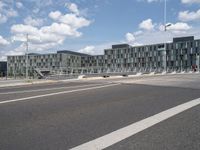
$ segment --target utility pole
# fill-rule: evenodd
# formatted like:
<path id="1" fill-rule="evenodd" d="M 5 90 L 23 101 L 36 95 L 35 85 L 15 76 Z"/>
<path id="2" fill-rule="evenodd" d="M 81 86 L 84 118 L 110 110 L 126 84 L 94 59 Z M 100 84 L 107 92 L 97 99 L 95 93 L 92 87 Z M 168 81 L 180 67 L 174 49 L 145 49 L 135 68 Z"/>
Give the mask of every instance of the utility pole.
<path id="1" fill-rule="evenodd" d="M 166 53 L 167 45 L 165 41 L 164 40 L 164 45 L 163 58 L 163 62 L 164 72 L 167 72 L 167 59 L 166 56 L 167 58 Z M 164 2 L 164 31 L 166 32 L 167 31 L 166 20 L 166 15 L 167 5 L 166 0 Z"/>
<path id="2" fill-rule="evenodd" d="M 167 19 L 167 4 L 166 0 L 164 2 L 164 30 L 167 31 L 166 21 Z"/>
<path id="3" fill-rule="evenodd" d="M 200 66 L 200 58 L 199 54 L 196 54 L 196 63 L 197 67 L 197 71 L 198 73 L 200 69 L 199 64 Z"/>
<path id="4" fill-rule="evenodd" d="M 28 42 L 28 34 L 26 34 L 26 79 L 28 79 L 28 47 L 29 49 L 28 45 L 29 47 Z"/>
<path id="5" fill-rule="evenodd" d="M 167 24 L 167 0 L 164 0 L 164 28 L 165 34 L 163 35 L 166 35 L 167 27 L 171 26 L 171 24 Z M 167 72 L 167 44 L 168 43 L 164 42 L 164 61 L 163 59 L 164 63 L 163 61 L 164 65 L 163 63 L 164 67 L 164 71 Z"/>

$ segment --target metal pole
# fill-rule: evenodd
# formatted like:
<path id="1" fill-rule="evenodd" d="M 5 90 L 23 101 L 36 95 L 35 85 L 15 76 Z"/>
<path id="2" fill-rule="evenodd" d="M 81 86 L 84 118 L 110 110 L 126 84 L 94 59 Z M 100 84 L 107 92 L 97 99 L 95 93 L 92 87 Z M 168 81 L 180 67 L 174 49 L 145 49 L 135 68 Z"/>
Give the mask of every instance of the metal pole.
<path id="1" fill-rule="evenodd" d="M 199 54 L 196 54 L 196 60 L 197 72 L 199 72 L 199 66 L 200 58 Z"/>
<path id="2" fill-rule="evenodd" d="M 183 65 L 182 58 L 181 59 L 181 74 L 183 70 L 182 65 Z"/>
<path id="3" fill-rule="evenodd" d="M 165 41 L 164 45 L 164 49 L 165 53 L 164 51 L 164 57 L 165 57 L 163 61 L 164 65 L 163 63 L 164 67 L 164 71 L 167 72 L 167 61 L 166 54 L 167 46 Z M 166 18 L 167 18 L 166 15 L 167 5 L 166 0 L 165 0 L 164 4 L 165 2 L 164 7 L 164 31 L 166 32 L 167 31 Z M 165 62 L 164 63 L 164 61 L 165 61 Z"/>
<path id="4" fill-rule="evenodd" d="M 197 55 L 198 61 L 197 65 L 198 63 L 198 73 L 200 68 L 199 66 L 200 58 L 199 54 Z"/>
<path id="5" fill-rule="evenodd" d="M 165 32 L 166 30 L 166 17 L 167 19 L 166 15 L 167 5 L 166 0 L 165 0 L 164 4 L 165 2 L 164 7 L 164 22 Z"/>
<path id="6" fill-rule="evenodd" d="M 26 34 L 26 41 L 27 39 L 26 44 L 26 79 L 28 79 L 28 34 Z"/>
<path id="7" fill-rule="evenodd" d="M 7 64 L 6 75 L 6 81 L 8 77 L 8 62 L 7 60 Z"/>

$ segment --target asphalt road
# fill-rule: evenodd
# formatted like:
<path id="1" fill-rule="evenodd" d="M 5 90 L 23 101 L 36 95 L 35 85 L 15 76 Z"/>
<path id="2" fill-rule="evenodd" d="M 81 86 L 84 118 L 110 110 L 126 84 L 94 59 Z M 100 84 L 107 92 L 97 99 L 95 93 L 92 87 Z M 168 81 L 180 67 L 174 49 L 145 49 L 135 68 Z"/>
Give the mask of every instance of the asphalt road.
<path id="1" fill-rule="evenodd" d="M 169 109 L 200 97 L 200 90 L 192 80 L 189 87 L 175 83 L 171 86 L 167 84 L 158 85 L 158 84 L 145 84 L 144 80 L 141 84 L 130 82 L 136 79 L 125 79 L 111 80 L 107 79 L 105 80 L 83 81 L 34 85 L 5 88 L 0 88 L 0 150 L 63 150 L 70 149 L 108 134 L 112 132 Z M 197 105 L 155 125 L 107 147 L 106 149 L 125 149 L 154 150 L 158 149 L 169 150 L 200 150 L 200 106 Z"/>

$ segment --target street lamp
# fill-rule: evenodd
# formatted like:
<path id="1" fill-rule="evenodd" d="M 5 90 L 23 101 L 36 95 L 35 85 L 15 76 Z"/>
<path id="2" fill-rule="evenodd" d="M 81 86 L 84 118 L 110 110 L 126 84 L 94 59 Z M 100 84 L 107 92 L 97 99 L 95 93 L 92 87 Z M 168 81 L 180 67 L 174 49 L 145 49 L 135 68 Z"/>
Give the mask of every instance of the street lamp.
<path id="1" fill-rule="evenodd" d="M 165 24 L 165 33 L 167 31 L 167 27 L 169 27 L 173 24 L 169 23 L 167 24 Z"/>
<path id="2" fill-rule="evenodd" d="M 167 22 L 167 4 L 166 0 L 165 0 L 164 11 L 164 31 L 166 32 L 168 27 L 169 27 L 173 24 L 169 23 L 165 23 Z M 166 56 L 167 50 L 167 44 L 165 41 L 164 46 L 164 56 L 165 60 L 163 60 L 164 62 L 164 71 L 167 72 L 167 54 Z"/>
<path id="3" fill-rule="evenodd" d="M 28 79 L 28 34 L 26 34 L 26 79 Z"/>
<path id="4" fill-rule="evenodd" d="M 197 71 L 198 73 L 200 69 L 199 65 L 200 61 L 200 58 L 199 53 L 196 53 L 196 61 L 197 67 Z"/>

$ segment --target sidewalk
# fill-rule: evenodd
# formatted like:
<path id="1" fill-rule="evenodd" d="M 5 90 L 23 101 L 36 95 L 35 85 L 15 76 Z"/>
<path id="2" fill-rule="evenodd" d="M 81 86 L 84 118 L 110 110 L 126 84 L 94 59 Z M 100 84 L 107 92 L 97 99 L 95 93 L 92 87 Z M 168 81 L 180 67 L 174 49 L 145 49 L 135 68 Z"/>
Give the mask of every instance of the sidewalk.
<path id="1" fill-rule="evenodd" d="M 58 81 L 48 80 L 40 80 L 42 79 L 38 80 L 24 80 L 20 79 L 22 80 L 8 79 L 9 80 L 4 79 L 0 79 L 0 88 L 3 87 L 17 86 L 26 85 L 38 84 L 45 83 L 54 83 Z"/>

